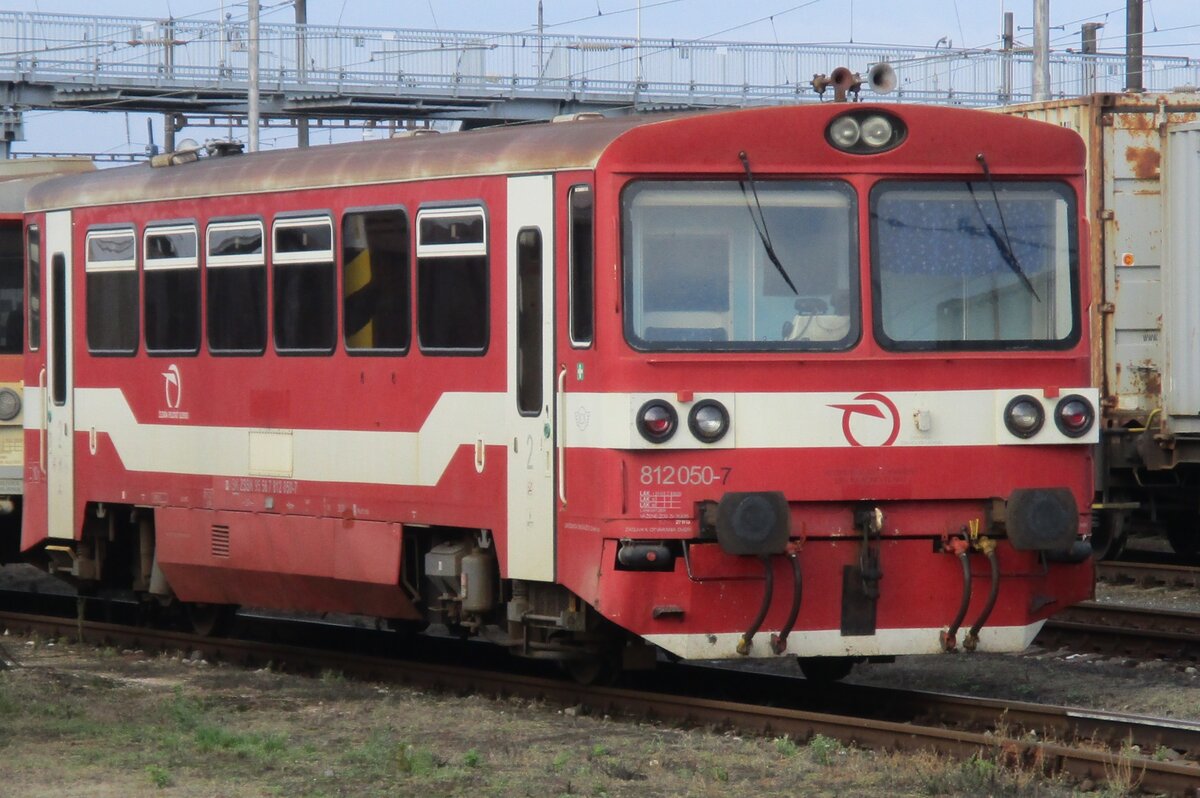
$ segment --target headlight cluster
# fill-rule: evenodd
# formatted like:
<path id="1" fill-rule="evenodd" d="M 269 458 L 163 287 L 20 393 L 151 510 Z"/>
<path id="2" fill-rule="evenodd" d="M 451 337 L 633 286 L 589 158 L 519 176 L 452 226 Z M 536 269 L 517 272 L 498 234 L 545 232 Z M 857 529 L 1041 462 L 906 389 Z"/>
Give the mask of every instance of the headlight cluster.
<path id="1" fill-rule="evenodd" d="M 636 424 L 639 433 L 650 443 L 664 443 L 674 435 L 679 425 L 676 411 L 669 402 L 659 399 L 653 399 L 643 404 L 637 413 Z M 695 403 L 688 415 L 688 428 L 697 439 L 705 443 L 714 443 L 720 440 L 728 431 L 730 424 L 729 414 L 726 408 L 717 400 L 707 399 Z"/>
<path id="2" fill-rule="evenodd" d="M 21 399 L 17 392 L 8 387 L 0 388 L 0 421 L 11 421 L 17 417 L 21 410 Z"/>
<path id="3" fill-rule="evenodd" d="M 866 112 L 856 111 L 836 117 L 828 127 L 826 133 L 828 142 L 837 149 L 854 154 L 874 154 L 888 150 L 898 145 L 903 141 L 906 131 L 902 122 L 897 118 L 883 112 Z"/>
<path id="4" fill-rule="evenodd" d="M 1037 399 L 1028 395 L 1019 395 L 1011 400 L 1005 409 L 1004 416 L 1006 426 L 1013 435 L 1025 439 L 1032 437 L 1040 431 L 1044 423 L 1044 412 L 1041 402 Z"/>
<path id="5" fill-rule="evenodd" d="M 1045 421 L 1045 412 L 1040 400 L 1027 394 L 1021 394 L 1009 401 L 1004 411 L 1004 422 L 1006 427 L 1014 436 L 1024 439 L 1031 438 L 1041 430 Z M 1095 411 L 1090 401 L 1084 397 L 1076 394 L 1071 394 L 1060 399 L 1055 407 L 1054 416 L 1055 425 L 1061 433 L 1070 438 L 1078 438 L 1088 434 L 1095 420 Z"/>

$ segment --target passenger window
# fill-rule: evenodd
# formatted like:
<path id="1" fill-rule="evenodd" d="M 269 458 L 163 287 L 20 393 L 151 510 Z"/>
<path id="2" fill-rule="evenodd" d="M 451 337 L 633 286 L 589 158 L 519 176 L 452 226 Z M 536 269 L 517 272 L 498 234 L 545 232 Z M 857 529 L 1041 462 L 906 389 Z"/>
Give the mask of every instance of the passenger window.
<path id="1" fill-rule="evenodd" d="M 41 312 L 40 274 L 41 266 L 40 233 L 39 228 L 31 225 L 27 231 L 26 242 L 28 302 L 27 314 L 29 347 L 30 351 L 36 351 L 40 349 L 41 330 L 40 326 Z"/>
<path id="2" fill-rule="evenodd" d="M 49 293 L 51 301 L 49 334 L 51 351 L 50 356 L 51 365 L 49 377 L 52 401 L 56 405 L 61 406 L 65 405 L 67 396 L 67 360 L 69 349 L 66 333 L 67 326 L 66 319 L 67 313 L 66 290 L 67 269 L 64 254 L 56 252 L 52 257 Z"/>
<path id="3" fill-rule="evenodd" d="M 200 331 L 200 281 L 197 251 L 197 233 L 193 224 L 147 228 L 144 235 L 144 320 L 147 351 L 161 353 L 194 353 L 199 349 Z"/>
<path id="4" fill-rule="evenodd" d="M 332 223 L 328 218 L 278 219 L 274 226 L 273 273 L 274 333 L 276 350 L 296 352 L 331 352 L 336 341 L 335 316 L 336 279 L 334 268 Z"/>
<path id="5" fill-rule="evenodd" d="M 451 353 L 476 353 L 485 351 L 488 343 L 488 270 L 485 217 L 482 208 L 424 209 L 417 215 L 418 299 L 418 335 L 421 349 Z"/>
<path id="6" fill-rule="evenodd" d="M 543 391 L 543 359 L 542 332 L 543 316 L 542 285 L 543 275 L 541 230 L 535 227 L 520 230 L 517 237 L 516 256 L 517 280 L 516 314 L 517 362 L 516 373 L 518 410 L 524 415 L 537 415 L 542 411 Z"/>
<path id="7" fill-rule="evenodd" d="M 91 353 L 105 355 L 134 354 L 138 341 L 138 276 L 136 266 L 136 239 L 133 229 L 93 231 L 86 235 L 86 320 L 88 348 Z"/>
<path id="8" fill-rule="evenodd" d="M 266 340 L 266 291 L 265 258 L 263 247 L 263 225 L 260 221 L 217 222 L 208 226 L 206 267 L 208 346 L 213 353 L 236 354 L 256 354 L 264 351 Z"/>
<path id="9" fill-rule="evenodd" d="M 25 274 L 23 254 L 23 232 L 19 221 L 0 227 L 0 354 L 20 354 L 23 350 L 23 316 L 24 312 L 23 285 Z"/>
<path id="10" fill-rule="evenodd" d="M 396 209 L 346 213 L 342 226 L 343 268 L 343 322 L 346 348 L 351 351 L 376 352 L 403 352 L 410 346 L 410 304 L 409 229 L 406 212 Z"/>
<path id="11" fill-rule="evenodd" d="M 570 338 L 573 346 L 586 347 L 591 345 L 594 333 L 593 268 L 593 205 L 591 188 L 587 186 L 576 186 L 571 189 L 569 203 L 570 289 Z"/>

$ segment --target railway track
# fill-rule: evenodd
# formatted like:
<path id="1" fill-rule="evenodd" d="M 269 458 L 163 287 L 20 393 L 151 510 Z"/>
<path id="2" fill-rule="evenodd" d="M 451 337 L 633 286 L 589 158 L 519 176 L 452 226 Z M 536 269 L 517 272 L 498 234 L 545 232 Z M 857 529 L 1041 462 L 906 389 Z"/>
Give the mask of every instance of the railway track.
<path id="1" fill-rule="evenodd" d="M 309 647 L 245 640 L 219 639 L 112 624 L 0 612 L 0 626 L 18 633 L 81 639 L 97 644 L 157 650 L 199 651 L 207 658 L 257 665 L 268 662 L 295 670 L 329 670 L 429 689 L 526 698 L 569 706 L 584 705 L 611 715 L 726 728 L 805 740 L 818 733 L 864 747 L 900 750 L 930 750 L 961 758 L 982 754 L 1099 782 L 1118 772 L 1139 775 L 1142 790 L 1200 797 L 1200 724 L 1078 709 L 920 692 L 841 685 L 816 687 L 799 678 L 685 666 L 662 667 L 644 681 L 633 680 L 636 689 L 581 686 L 534 672 L 452 667 L 441 660 L 426 662 L 360 655 Z M 814 705 L 854 706 L 854 715 L 812 710 Z M 736 701 L 712 696 L 739 695 Z"/>
<path id="2" fill-rule="evenodd" d="M 1159 658 L 1181 661 L 1200 662 L 1200 613 L 1143 608 L 1095 602 L 1084 602 L 1061 612 L 1047 622 L 1037 637 L 1037 643 L 1047 647 L 1068 647 L 1074 650 L 1140 659 Z"/>
<path id="3" fill-rule="evenodd" d="M 1200 588 L 1200 568 L 1194 566 L 1157 562 L 1125 561 L 1105 561 L 1097 564 L 1097 579 L 1116 584 L 1133 584 L 1143 587 Z"/>

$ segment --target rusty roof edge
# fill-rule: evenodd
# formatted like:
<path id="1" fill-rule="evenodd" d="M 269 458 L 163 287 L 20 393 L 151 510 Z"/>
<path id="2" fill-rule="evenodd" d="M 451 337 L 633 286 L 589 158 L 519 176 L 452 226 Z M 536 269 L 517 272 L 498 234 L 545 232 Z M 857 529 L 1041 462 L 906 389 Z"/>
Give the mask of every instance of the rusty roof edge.
<path id="1" fill-rule="evenodd" d="M 1156 112 L 1164 101 L 1168 107 L 1186 112 L 1200 110 L 1200 92 L 1192 91 L 1173 91 L 1171 92 L 1143 92 L 1139 93 L 1127 92 L 1105 92 L 1037 102 L 1028 102 L 995 107 L 988 110 L 1002 110 L 1008 112 L 1019 112 L 1035 110 L 1068 108 L 1086 106 L 1095 106 L 1104 110 L 1137 111 Z"/>
<path id="2" fill-rule="evenodd" d="M 200 197 L 327 189 L 347 184 L 372 185 L 428 179 L 440 179 L 595 168 L 606 149 L 625 132 L 637 127 L 663 122 L 678 115 L 614 117 L 403 138 L 207 158 L 197 162 L 158 168 L 143 164 L 47 181 L 30 192 L 26 208 L 30 211 L 188 199 Z"/>

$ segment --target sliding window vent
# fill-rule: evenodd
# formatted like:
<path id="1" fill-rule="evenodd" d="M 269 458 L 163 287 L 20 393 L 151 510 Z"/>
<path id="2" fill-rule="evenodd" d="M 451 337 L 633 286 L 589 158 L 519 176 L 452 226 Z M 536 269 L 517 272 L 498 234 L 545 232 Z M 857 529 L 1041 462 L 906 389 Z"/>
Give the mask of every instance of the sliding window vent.
<path id="1" fill-rule="evenodd" d="M 224 525 L 214 525 L 211 530 L 211 552 L 213 557 L 226 558 L 230 557 L 230 531 L 228 526 Z"/>

